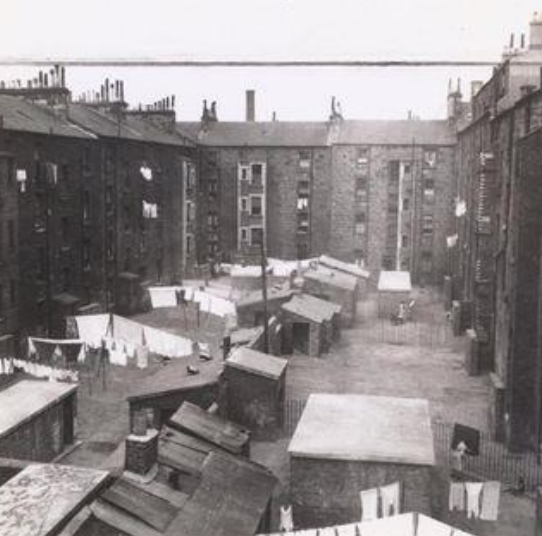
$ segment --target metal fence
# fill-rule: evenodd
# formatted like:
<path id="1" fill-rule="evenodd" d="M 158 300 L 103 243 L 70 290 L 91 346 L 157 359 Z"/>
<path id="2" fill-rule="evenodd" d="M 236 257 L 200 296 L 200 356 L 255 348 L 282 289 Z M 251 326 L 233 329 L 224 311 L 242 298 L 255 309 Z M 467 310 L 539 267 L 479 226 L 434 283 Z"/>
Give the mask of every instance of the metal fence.
<path id="1" fill-rule="evenodd" d="M 471 477 L 482 480 L 499 480 L 506 487 L 515 486 L 521 476 L 524 479 L 527 491 L 533 491 L 542 484 L 542 466 L 538 464 L 534 453 L 510 453 L 505 446 L 492 440 L 488 434 L 482 433 L 480 440 L 480 451 L 478 456 L 466 456 L 463 465 L 463 472 L 466 477 Z M 450 470 L 454 467 L 451 446 L 454 424 L 448 422 L 433 420 L 432 425 L 434 436 L 437 465 Z M 292 399 L 286 401 L 283 433 L 287 436 L 292 436 L 300 419 L 306 404 L 305 400 Z"/>

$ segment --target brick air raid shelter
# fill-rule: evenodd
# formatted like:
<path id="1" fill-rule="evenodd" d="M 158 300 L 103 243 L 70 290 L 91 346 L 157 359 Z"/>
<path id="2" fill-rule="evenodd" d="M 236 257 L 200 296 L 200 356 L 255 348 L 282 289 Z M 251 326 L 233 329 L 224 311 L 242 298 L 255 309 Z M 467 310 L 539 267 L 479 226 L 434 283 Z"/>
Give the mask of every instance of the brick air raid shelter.
<path id="1" fill-rule="evenodd" d="M 282 424 L 285 395 L 287 360 L 247 348 L 242 347 L 233 351 L 226 361 L 223 376 L 223 383 L 221 391 L 224 399 L 222 404 L 225 417 L 250 429 L 255 432 L 271 431 Z"/>
<path id="2" fill-rule="evenodd" d="M 74 442 L 74 420 L 76 413 L 77 386 L 72 384 L 39 380 L 21 380 L 8 386 L 0 392 L 0 457 L 13 458 L 44 462 L 51 461 L 64 451 L 66 447 Z"/>
<path id="3" fill-rule="evenodd" d="M 433 438 L 427 401 L 419 399 L 407 399 L 378 396 L 311 394 L 289 447 L 291 475 L 291 497 L 296 524 L 299 528 L 352 522 L 361 519 L 360 491 L 386 485 L 399 481 L 402 488 L 402 511 L 430 514 L 430 494 L 432 471 L 435 461 Z"/>
<path id="4" fill-rule="evenodd" d="M 283 326 L 285 346 L 311 356 L 318 357 L 322 354 L 328 352 L 333 340 L 339 338 L 340 330 L 341 306 L 315 297 L 308 294 L 294 295 L 292 300 L 282 305 L 281 312 L 281 319 Z"/>

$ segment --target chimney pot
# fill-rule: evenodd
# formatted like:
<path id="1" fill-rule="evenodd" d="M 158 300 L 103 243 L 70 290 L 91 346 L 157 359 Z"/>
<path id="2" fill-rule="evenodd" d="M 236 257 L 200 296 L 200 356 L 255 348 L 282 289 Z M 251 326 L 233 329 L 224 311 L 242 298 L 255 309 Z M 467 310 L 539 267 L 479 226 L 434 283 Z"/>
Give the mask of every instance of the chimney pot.
<path id="1" fill-rule="evenodd" d="M 256 118 L 255 117 L 255 90 L 246 90 L 246 122 L 254 122 Z"/>

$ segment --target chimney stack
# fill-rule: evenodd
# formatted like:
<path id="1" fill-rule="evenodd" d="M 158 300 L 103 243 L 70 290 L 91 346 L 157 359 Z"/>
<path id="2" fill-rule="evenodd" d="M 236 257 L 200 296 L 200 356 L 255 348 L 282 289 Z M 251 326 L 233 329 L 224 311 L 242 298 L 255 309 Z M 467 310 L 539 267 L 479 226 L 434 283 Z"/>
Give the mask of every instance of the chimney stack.
<path id="1" fill-rule="evenodd" d="M 255 90 L 246 90 L 246 122 L 255 122 Z"/>
<path id="2" fill-rule="evenodd" d="M 146 475 L 155 467 L 158 457 L 158 445 L 159 433 L 156 429 L 147 427 L 147 415 L 145 410 L 139 410 L 133 415 L 132 428 L 132 433 L 125 439 L 125 470 L 140 475 Z"/>
<path id="3" fill-rule="evenodd" d="M 536 11 L 530 24 L 530 32 L 529 49 L 534 50 L 538 50 L 542 49 L 542 18 Z"/>

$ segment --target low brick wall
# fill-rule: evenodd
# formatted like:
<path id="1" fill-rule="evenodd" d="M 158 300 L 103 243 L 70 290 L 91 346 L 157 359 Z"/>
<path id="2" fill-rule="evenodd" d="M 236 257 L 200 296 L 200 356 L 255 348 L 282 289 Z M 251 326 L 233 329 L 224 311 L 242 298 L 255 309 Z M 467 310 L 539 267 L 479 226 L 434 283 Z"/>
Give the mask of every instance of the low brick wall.
<path id="1" fill-rule="evenodd" d="M 303 528 L 354 522 L 360 520 L 361 512 L 360 491 L 400 481 L 403 487 L 402 512 L 417 512 L 432 515 L 430 497 L 431 490 L 432 468 L 427 466 L 402 465 L 398 464 L 345 461 L 292 457 L 290 465 L 291 469 L 291 497 L 296 527 Z"/>

